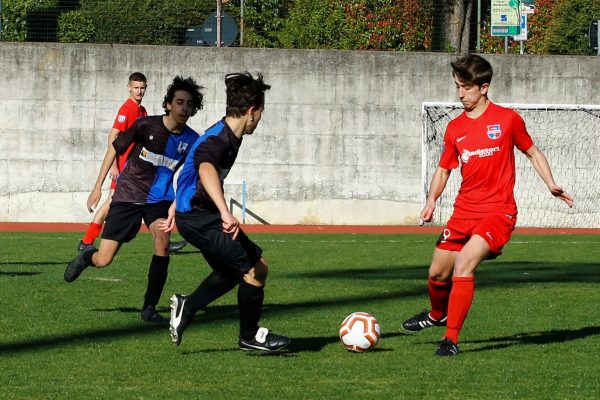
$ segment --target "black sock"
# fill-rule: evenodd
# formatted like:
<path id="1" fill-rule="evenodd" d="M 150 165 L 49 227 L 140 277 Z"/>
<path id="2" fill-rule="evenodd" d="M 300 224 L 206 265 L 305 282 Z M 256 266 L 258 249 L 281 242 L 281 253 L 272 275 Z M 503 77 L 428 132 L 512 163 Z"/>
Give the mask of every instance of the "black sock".
<path id="1" fill-rule="evenodd" d="M 155 306 L 158 304 L 168 275 L 168 268 L 170 257 L 168 256 L 161 256 L 153 255 L 148 274 L 148 282 L 144 300 L 144 304 L 143 309 L 150 305 Z"/>
<path id="2" fill-rule="evenodd" d="M 238 290 L 238 302 L 240 325 L 240 336 L 245 340 L 251 340 L 255 336 L 258 329 L 258 322 L 260 318 L 264 299 L 264 287 L 260 287 L 254 286 L 242 280 L 240 283 Z"/>
<path id="3" fill-rule="evenodd" d="M 82 256 L 84 262 L 86 266 L 94 266 L 93 261 L 92 263 L 92 258 L 95 253 L 99 251 L 98 250 L 94 248 L 84 252 Z"/>
<path id="4" fill-rule="evenodd" d="M 209 276 L 207 276 L 194 292 L 187 297 L 186 306 L 186 311 L 193 315 L 200 309 L 202 309 L 212 302 L 230 291 L 239 283 L 241 278 L 231 277 L 214 270 Z"/>

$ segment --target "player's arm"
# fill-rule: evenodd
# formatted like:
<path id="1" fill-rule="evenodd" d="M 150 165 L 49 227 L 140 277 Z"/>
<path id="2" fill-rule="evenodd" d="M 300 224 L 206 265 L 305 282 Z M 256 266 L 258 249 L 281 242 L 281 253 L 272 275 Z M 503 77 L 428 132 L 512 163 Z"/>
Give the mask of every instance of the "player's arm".
<path id="1" fill-rule="evenodd" d="M 564 201 L 569 207 L 573 207 L 573 200 L 571 196 L 567 194 L 564 190 L 555 183 L 550 167 L 546 158 L 542 152 L 533 144 L 529 149 L 524 152 L 526 156 L 531 162 L 535 170 L 547 186 L 552 195 Z"/>
<path id="2" fill-rule="evenodd" d="M 421 220 L 424 222 L 429 222 L 433 220 L 434 212 L 436 205 L 436 200 L 440 197 L 444 190 L 448 180 L 451 173 L 451 170 L 443 168 L 438 166 L 438 167 L 432 178 L 427 196 L 425 205 L 421 213 Z"/>
<path id="3" fill-rule="evenodd" d="M 109 171 L 115 163 L 116 152 L 112 144 L 115 139 L 120 132 L 117 128 L 112 128 L 108 136 L 108 146 L 95 184 L 88 198 L 87 203 L 88 210 L 91 212 L 96 208 L 101 198 L 101 193 L 102 185 Z"/>
<path id="4" fill-rule="evenodd" d="M 213 164 L 208 162 L 201 162 L 199 168 L 200 179 L 204 188 L 220 212 L 223 223 L 223 229 L 225 232 L 233 234 L 233 239 L 236 240 L 239 230 L 239 222 L 230 211 L 227 205 L 222 188 L 218 172 Z"/>

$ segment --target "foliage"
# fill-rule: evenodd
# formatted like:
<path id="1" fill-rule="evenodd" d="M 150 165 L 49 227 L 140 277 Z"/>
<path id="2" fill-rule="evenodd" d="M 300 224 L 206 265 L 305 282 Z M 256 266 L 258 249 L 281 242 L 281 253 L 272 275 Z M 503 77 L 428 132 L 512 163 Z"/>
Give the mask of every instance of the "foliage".
<path id="1" fill-rule="evenodd" d="M 244 0 L 244 41 L 243 45 L 250 47 L 268 48 L 273 47 L 280 47 L 279 31 L 281 30 L 291 1 L 281 0 Z"/>
<path id="2" fill-rule="evenodd" d="M 554 9 L 556 4 L 556 0 L 536 0 L 535 5 L 535 13 L 528 16 L 528 39 L 526 43 L 527 53 L 534 54 L 547 54 L 547 48 L 546 37 L 548 29 L 552 22 Z"/>
<path id="3" fill-rule="evenodd" d="M 2 0 L 2 41 L 25 41 L 27 38 L 27 16 L 28 12 L 57 6 L 57 0 Z"/>
<path id="4" fill-rule="evenodd" d="M 87 0 L 81 0 L 81 10 L 92 22 L 96 33 L 95 41 L 102 43 L 168 44 L 176 44 L 178 40 L 178 33 L 182 32 L 184 27 L 201 26 L 210 12 L 214 11 L 214 3 L 200 0 L 172 0 L 157 2 L 149 0 L 115 0 L 109 1 Z"/>
<path id="5" fill-rule="evenodd" d="M 333 0 L 317 0 L 310 2 L 295 1 L 281 33 L 282 42 L 285 47 L 300 48 L 370 49 L 385 50 L 411 50 L 430 49 L 434 0 L 357 0 L 353 1 Z"/>
<path id="6" fill-rule="evenodd" d="M 61 14 L 58 21 L 58 38 L 59 42 L 67 43 L 80 42 L 92 42 L 95 36 L 95 29 L 92 20 L 86 16 L 82 11 L 70 11 Z"/>
<path id="7" fill-rule="evenodd" d="M 549 27 L 546 39 L 548 52 L 552 54 L 574 54 L 589 55 L 593 54 L 586 36 L 591 19 L 600 19 L 600 2 L 597 0 L 559 0 L 555 8 L 552 23 Z"/>

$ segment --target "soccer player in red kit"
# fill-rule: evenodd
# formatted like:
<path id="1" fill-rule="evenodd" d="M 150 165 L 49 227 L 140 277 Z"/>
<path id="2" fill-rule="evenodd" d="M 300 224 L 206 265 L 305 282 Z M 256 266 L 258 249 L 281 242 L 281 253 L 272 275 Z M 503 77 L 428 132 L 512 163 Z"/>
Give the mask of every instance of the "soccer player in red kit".
<path id="1" fill-rule="evenodd" d="M 147 85 L 147 80 L 144 74 L 140 72 L 134 72 L 129 76 L 128 85 L 129 96 L 119 109 L 112 128 L 109 133 L 108 138 L 108 144 L 111 148 L 113 142 L 117 136 L 131 127 L 137 119 L 147 116 L 147 111 L 141 103 L 146 91 Z M 81 252 L 85 246 L 91 246 L 94 242 L 100 233 L 105 220 L 107 216 L 111 201 L 116 185 L 116 180 L 118 176 L 123 169 L 133 146 L 132 144 L 123 154 L 118 155 L 115 161 L 110 167 L 109 174 L 112 179 L 108 198 L 105 201 L 96 211 L 94 217 L 80 243 L 78 248 Z M 100 171 L 92 192 L 96 194 L 99 200 L 106 171 Z M 91 213 L 97 206 L 98 202 L 92 202 L 88 201 L 88 209 Z M 108 148 L 104 158 L 108 156 Z"/>
<path id="2" fill-rule="evenodd" d="M 552 172 L 544 155 L 534 144 L 520 115 L 513 110 L 496 105 L 487 98 L 493 72 L 491 64 L 479 55 L 467 55 L 452 62 L 453 77 L 459 97 L 464 107 L 464 112 L 448 124 L 444 138 L 444 145 L 438 167 L 432 179 L 425 205 L 421 213 L 421 219 L 426 222 L 432 221 L 437 200 L 442 193 L 452 170 L 460 167 L 462 183 L 454 204 L 454 211 L 436 244 L 429 270 L 428 285 L 431 310 L 425 310 L 404 322 L 402 326 L 405 331 L 414 332 L 433 326 L 446 326 L 445 335 L 434 354 L 438 356 L 453 356 L 459 353 L 458 338 L 474 297 L 474 273 L 483 260 L 495 258 L 501 254 L 503 246 L 509 241 L 516 223 L 517 209 L 514 197 L 515 173 L 514 147 L 524 153 L 553 196 L 562 200 L 571 208 L 573 204 L 572 198 L 554 182 Z"/>

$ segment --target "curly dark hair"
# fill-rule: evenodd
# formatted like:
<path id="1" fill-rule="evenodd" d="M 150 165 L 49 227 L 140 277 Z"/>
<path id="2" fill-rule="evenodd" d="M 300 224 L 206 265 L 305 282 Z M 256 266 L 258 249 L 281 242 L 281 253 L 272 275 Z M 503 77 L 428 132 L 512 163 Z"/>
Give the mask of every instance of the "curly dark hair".
<path id="1" fill-rule="evenodd" d="M 230 116 L 238 118 L 244 115 L 250 107 L 259 108 L 264 106 L 264 92 L 270 89 L 270 85 L 264 83 L 262 74 L 258 73 L 256 79 L 248 72 L 243 73 L 235 73 L 227 74 L 225 78 L 226 92 L 226 116 Z"/>
<path id="2" fill-rule="evenodd" d="M 169 86 L 163 101 L 162 106 L 165 110 L 165 113 L 168 115 L 170 111 L 167 108 L 167 102 L 169 105 L 173 101 L 176 91 L 182 90 L 188 92 L 192 95 L 194 106 L 191 116 L 194 116 L 199 110 L 203 109 L 203 95 L 200 90 L 205 88 L 199 85 L 190 77 L 184 79 L 182 76 L 176 76 L 173 81 Z"/>

